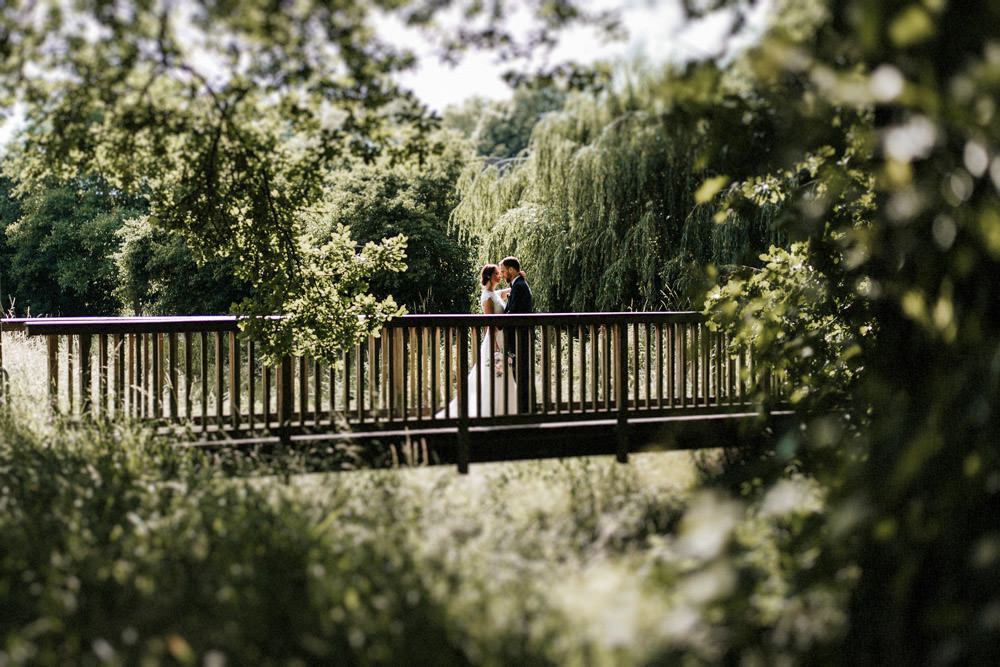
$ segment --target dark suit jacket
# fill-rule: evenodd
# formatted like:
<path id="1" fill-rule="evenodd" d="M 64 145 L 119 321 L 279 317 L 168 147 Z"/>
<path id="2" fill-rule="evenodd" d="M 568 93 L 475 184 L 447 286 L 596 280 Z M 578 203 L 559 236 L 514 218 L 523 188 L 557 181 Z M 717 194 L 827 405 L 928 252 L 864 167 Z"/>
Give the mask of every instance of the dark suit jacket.
<path id="1" fill-rule="evenodd" d="M 513 281 L 504 314 L 533 313 L 533 297 L 529 286 L 525 279 L 519 276 Z"/>

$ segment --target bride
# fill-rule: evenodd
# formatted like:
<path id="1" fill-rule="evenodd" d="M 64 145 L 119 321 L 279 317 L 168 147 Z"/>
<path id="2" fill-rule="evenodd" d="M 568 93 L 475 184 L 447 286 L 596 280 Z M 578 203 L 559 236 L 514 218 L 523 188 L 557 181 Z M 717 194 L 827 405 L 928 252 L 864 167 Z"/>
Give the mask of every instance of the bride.
<path id="1" fill-rule="evenodd" d="M 495 327 L 488 327 L 485 331 L 479 350 L 479 363 L 473 365 L 467 377 L 469 417 L 517 414 L 517 392 L 514 377 L 514 369 L 508 362 L 503 341 L 503 332 Z M 482 267 L 481 276 L 482 292 L 480 302 L 483 314 L 494 315 L 505 313 L 505 299 L 510 289 L 497 290 L 501 277 L 499 267 L 493 263 Z M 458 417 L 457 397 L 450 401 L 449 405 L 436 413 L 435 418 Z"/>

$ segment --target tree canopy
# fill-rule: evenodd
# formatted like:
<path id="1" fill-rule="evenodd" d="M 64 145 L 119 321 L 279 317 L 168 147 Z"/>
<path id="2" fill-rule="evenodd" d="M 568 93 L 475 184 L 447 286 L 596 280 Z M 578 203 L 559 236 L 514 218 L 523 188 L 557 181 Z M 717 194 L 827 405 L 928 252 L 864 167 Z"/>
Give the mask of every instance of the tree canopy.
<path id="1" fill-rule="evenodd" d="M 321 199 L 326 173 L 352 155 L 369 161 L 381 155 L 396 159 L 429 152 L 428 132 L 438 121 L 411 94 L 394 84 L 393 74 L 414 64 L 413 54 L 380 40 L 372 27 L 375 12 L 396 11 L 410 24 L 432 29 L 439 3 L 385 1 L 359 2 L 312 0 L 290 4 L 270 1 L 190 3 L 29 2 L 18 0 L 5 4 L 0 21 L 0 107 L 23 104 L 30 128 L 19 139 L 16 158 L 5 167 L 25 189 L 50 177 L 68 178 L 79 172 L 100 174 L 114 189 L 148 191 L 151 222 L 182 233 L 199 256 L 229 255 L 254 296 L 242 303 L 241 312 L 251 315 L 287 314 L 307 333 L 298 341 L 311 341 L 330 313 L 316 298 L 336 298 L 354 325 L 339 330 L 344 344 L 378 329 L 385 318 L 403 312 L 391 301 L 374 302 L 352 289 L 365 286 L 375 263 L 348 235 L 334 234 L 336 247 L 318 251 L 302 233 L 309 220 L 324 213 Z M 571 3 L 545 1 L 536 6 L 537 28 L 524 38 L 501 26 L 507 3 L 488 8 L 471 2 L 465 16 L 482 19 L 477 26 L 445 41 L 445 51 L 452 54 L 469 45 L 501 46 L 512 57 L 550 43 L 553 32 L 570 23 L 596 21 L 613 26 L 613 18 L 588 14 Z M 402 268 L 402 238 L 380 243 Z M 268 338 L 276 351 L 293 340 L 275 332 Z M 338 280 L 346 274 L 358 274 L 357 284 Z"/>

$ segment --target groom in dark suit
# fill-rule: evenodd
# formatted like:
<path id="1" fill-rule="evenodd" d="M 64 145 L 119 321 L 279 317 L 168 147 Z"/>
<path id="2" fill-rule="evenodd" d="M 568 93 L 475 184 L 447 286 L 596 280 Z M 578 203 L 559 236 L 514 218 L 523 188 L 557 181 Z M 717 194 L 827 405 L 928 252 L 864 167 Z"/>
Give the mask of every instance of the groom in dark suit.
<path id="1" fill-rule="evenodd" d="M 518 414 L 527 414 L 530 410 L 532 378 L 531 373 L 531 353 L 528 327 L 511 327 L 515 334 L 514 356 L 515 362 L 515 379 L 517 386 Z M 501 274 L 510 287 L 510 292 L 505 310 L 505 314 L 533 313 L 533 297 L 518 259 L 514 257 L 507 257 L 500 261 Z"/>

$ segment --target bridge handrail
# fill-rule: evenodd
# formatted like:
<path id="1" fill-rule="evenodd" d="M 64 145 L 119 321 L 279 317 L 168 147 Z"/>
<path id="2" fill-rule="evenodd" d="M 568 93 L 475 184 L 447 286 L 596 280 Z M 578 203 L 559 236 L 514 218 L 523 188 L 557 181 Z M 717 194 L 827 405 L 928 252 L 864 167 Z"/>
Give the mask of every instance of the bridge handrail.
<path id="1" fill-rule="evenodd" d="M 0 322 L 4 331 L 22 331 L 29 335 L 65 335 L 147 333 L 223 332 L 238 331 L 240 316 L 225 315 L 221 316 L 142 316 L 3 318 Z M 393 318 L 385 324 L 386 328 L 462 326 L 525 326 L 562 324 L 579 325 L 614 325 L 622 323 L 701 323 L 706 319 L 702 313 L 691 311 L 627 311 L 623 312 L 544 313 L 505 315 L 461 314 L 411 314 Z"/>

